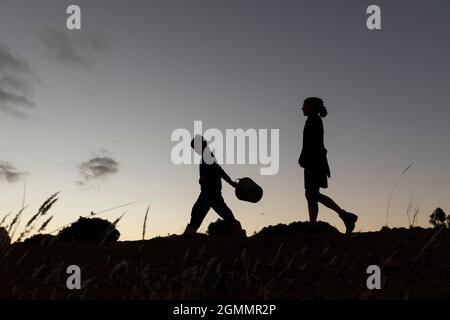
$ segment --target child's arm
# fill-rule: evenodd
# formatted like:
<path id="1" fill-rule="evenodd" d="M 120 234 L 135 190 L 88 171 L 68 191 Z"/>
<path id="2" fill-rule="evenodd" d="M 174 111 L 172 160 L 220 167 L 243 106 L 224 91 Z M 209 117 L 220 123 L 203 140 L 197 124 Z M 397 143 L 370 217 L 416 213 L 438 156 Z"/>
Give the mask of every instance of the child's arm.
<path id="1" fill-rule="evenodd" d="M 235 188 L 237 185 L 237 183 L 231 179 L 223 169 L 219 166 L 220 170 L 221 178 L 222 178 L 228 183 Z"/>

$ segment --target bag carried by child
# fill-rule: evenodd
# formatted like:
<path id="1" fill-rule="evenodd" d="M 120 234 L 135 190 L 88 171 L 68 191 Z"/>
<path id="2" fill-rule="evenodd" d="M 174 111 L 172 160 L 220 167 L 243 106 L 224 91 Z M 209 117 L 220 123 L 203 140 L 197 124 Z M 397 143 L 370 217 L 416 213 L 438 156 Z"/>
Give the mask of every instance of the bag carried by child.
<path id="1" fill-rule="evenodd" d="M 237 185 L 235 189 L 235 193 L 237 198 L 240 200 L 249 202 L 256 203 L 260 201 L 263 195 L 263 189 L 250 178 L 249 177 L 245 177 L 237 180 Z"/>

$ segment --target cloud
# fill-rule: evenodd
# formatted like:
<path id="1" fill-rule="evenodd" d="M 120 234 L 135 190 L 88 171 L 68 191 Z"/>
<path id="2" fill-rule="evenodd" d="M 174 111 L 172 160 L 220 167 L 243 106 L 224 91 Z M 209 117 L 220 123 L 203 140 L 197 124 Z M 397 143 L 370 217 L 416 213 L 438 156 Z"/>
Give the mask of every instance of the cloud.
<path id="1" fill-rule="evenodd" d="M 26 174 L 25 172 L 21 172 L 16 169 L 12 164 L 8 162 L 0 161 L 0 180 L 7 181 L 5 182 L 12 183 L 17 182 L 20 178 Z"/>
<path id="2" fill-rule="evenodd" d="M 90 70 L 95 62 L 103 58 L 105 54 L 109 51 L 109 43 L 108 39 L 105 35 L 95 32 L 79 32 L 49 28 L 44 31 L 40 36 L 40 39 L 47 49 L 49 56 L 65 66 L 75 68 L 79 67 Z"/>
<path id="3" fill-rule="evenodd" d="M 35 104 L 30 97 L 34 84 L 32 80 L 33 76 L 33 73 L 29 64 L 23 59 L 14 53 L 5 45 L 0 43 L 0 111 L 14 117 L 22 119 L 26 118 L 29 110 L 35 106 Z"/>
<path id="4" fill-rule="evenodd" d="M 76 183 L 81 186 L 86 185 L 88 181 L 98 179 L 105 178 L 114 174 L 118 172 L 119 168 L 119 163 L 107 155 L 103 157 L 94 157 L 87 161 L 80 164 L 79 169 L 80 176 L 82 177 L 82 181 L 77 181 Z"/>

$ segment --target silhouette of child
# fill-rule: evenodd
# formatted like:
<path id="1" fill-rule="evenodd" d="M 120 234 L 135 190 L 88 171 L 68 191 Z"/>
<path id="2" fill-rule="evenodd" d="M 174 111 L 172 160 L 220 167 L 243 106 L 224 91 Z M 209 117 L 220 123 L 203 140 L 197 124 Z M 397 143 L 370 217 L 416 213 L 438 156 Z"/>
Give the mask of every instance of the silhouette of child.
<path id="1" fill-rule="evenodd" d="M 201 136 L 195 136 L 191 142 L 191 146 L 196 152 L 202 156 L 201 161 L 199 166 L 200 176 L 199 182 L 201 187 L 201 192 L 191 211 L 191 219 L 183 234 L 193 234 L 197 231 L 209 210 L 213 208 L 222 219 L 230 223 L 230 229 L 232 233 L 242 233 L 241 223 L 236 220 L 231 210 L 226 204 L 222 196 L 222 186 L 221 179 L 223 179 L 235 188 L 237 185 L 226 173 L 216 161 L 214 154 L 210 150 L 205 139 Z"/>
<path id="2" fill-rule="evenodd" d="M 305 194 L 308 204 L 309 217 L 311 227 L 316 224 L 319 209 L 318 202 L 333 210 L 337 213 L 344 223 L 348 234 L 354 230 L 358 216 L 342 209 L 329 197 L 320 193 L 320 188 L 328 188 L 328 179 L 331 175 L 327 159 L 327 150 L 324 145 L 323 139 L 324 133 L 322 118 L 326 117 L 327 111 L 321 98 L 311 97 L 305 100 L 302 107 L 303 115 L 307 117 L 304 128 L 303 137 L 303 145 L 299 160 L 299 164 L 304 170 L 304 176 Z"/>

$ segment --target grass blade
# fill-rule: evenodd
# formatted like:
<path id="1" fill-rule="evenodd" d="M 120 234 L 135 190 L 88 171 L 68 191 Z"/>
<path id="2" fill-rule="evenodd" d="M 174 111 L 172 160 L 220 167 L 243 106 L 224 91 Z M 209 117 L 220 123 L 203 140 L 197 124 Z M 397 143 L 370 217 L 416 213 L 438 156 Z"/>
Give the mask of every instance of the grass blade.
<path id="1" fill-rule="evenodd" d="M 395 190 L 401 179 L 405 174 L 411 167 L 413 164 L 414 163 L 410 163 L 402 172 L 398 178 L 390 194 L 387 205 L 386 216 L 386 228 L 388 225 L 388 221 L 389 209 L 392 196 Z"/>
<path id="2" fill-rule="evenodd" d="M 145 240 L 146 227 L 147 219 L 148 214 L 149 210 L 150 207 L 148 207 L 146 211 L 145 217 L 144 220 L 143 227 L 142 240 Z"/>

